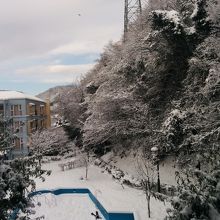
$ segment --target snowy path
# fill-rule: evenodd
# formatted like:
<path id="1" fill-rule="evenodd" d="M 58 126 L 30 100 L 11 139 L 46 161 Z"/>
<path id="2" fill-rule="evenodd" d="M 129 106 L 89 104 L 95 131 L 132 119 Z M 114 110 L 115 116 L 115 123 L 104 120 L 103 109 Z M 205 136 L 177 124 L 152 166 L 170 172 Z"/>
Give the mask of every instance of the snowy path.
<path id="1" fill-rule="evenodd" d="M 52 170 L 51 176 L 47 177 L 45 182 L 41 182 L 40 180 L 37 180 L 37 189 L 45 189 L 68 188 L 87 188 L 91 190 L 91 191 L 101 203 L 107 211 L 117 211 L 134 212 L 136 216 L 136 220 L 147 220 L 147 205 L 144 193 L 142 191 L 138 190 L 125 186 L 125 189 L 122 188 L 120 184 L 116 183 L 108 174 L 101 173 L 101 169 L 92 165 L 89 170 L 88 180 L 80 180 L 80 176 L 81 177 L 85 175 L 85 168 L 78 168 L 70 170 L 65 171 L 61 171 L 57 164 L 61 162 L 52 162 L 44 165 L 44 169 L 45 168 Z M 166 208 L 163 203 L 159 202 L 152 198 L 151 202 L 152 212 L 152 216 L 151 220 L 162 220 L 166 213 Z"/>

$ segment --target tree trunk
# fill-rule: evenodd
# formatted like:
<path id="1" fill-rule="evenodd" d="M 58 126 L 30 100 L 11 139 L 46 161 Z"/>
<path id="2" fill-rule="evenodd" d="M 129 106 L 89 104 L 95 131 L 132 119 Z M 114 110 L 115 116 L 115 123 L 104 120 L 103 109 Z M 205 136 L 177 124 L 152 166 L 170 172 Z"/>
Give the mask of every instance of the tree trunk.
<path id="1" fill-rule="evenodd" d="M 87 180 L 88 176 L 88 166 L 86 164 L 86 173 L 85 177 Z"/>
<path id="2" fill-rule="evenodd" d="M 148 216 L 150 219 L 151 215 L 150 211 L 151 213 L 150 208 L 150 197 L 149 195 L 147 201 L 148 199 Z"/>

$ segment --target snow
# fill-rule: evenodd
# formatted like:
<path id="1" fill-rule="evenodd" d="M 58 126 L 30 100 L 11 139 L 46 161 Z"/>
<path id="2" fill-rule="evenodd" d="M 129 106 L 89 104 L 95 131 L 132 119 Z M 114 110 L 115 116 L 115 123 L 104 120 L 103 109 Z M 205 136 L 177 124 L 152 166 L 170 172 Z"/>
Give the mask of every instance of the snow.
<path id="1" fill-rule="evenodd" d="M 195 26 L 191 26 L 193 27 L 186 28 L 186 30 L 189 36 L 190 35 L 195 34 L 196 33 L 196 29 Z"/>
<path id="2" fill-rule="evenodd" d="M 215 208 L 211 205 L 209 205 L 210 207 L 209 213 L 210 217 L 210 220 L 219 220 L 220 219 L 220 215 Z"/>
<path id="3" fill-rule="evenodd" d="M 45 182 L 41 182 L 40 180 L 37 180 L 37 190 L 44 189 L 71 188 L 88 188 L 96 197 L 108 212 L 134 212 L 136 220 L 147 220 L 147 204 L 144 192 L 127 186 L 122 187 L 121 184 L 114 181 L 110 175 L 103 173 L 101 169 L 95 166 L 90 166 L 88 173 L 88 180 L 85 180 L 85 169 L 84 167 L 63 171 L 62 172 L 58 166 L 60 162 L 52 162 L 47 164 L 43 164 L 44 168 L 52 170 L 51 176 L 47 177 Z M 152 198 L 151 201 L 152 212 L 152 216 L 151 220 L 160 220 L 164 218 L 166 214 L 166 206 L 161 202 Z M 59 206 L 59 209 L 57 206 L 57 212 L 67 215 L 65 219 L 68 219 L 69 213 L 63 211 L 64 206 Z M 50 211 L 44 208 L 48 213 Z M 63 163 L 68 162 L 66 159 Z M 71 213 L 75 211 L 71 209 Z"/>
<path id="4" fill-rule="evenodd" d="M 105 162 L 110 163 L 110 165 L 114 166 L 118 168 L 123 171 L 126 175 L 125 179 L 126 178 L 130 175 L 130 179 L 136 179 L 140 178 L 140 174 L 138 172 L 138 163 L 137 165 L 138 158 L 133 156 L 134 155 L 130 154 L 125 157 L 122 158 L 118 156 L 115 156 L 113 160 L 105 160 Z M 161 183 L 171 185 L 176 185 L 176 179 L 175 174 L 177 170 L 178 172 L 178 168 L 175 164 L 175 157 L 171 156 L 167 156 L 167 158 L 160 162 L 160 177 Z M 103 156 L 102 159 L 104 158 Z"/>
<path id="5" fill-rule="evenodd" d="M 44 102 L 44 101 L 34 96 L 26 94 L 22 92 L 16 91 L 4 90 L 0 90 L 0 100 L 4 100 L 17 99 L 28 99 L 37 101 Z"/>
<path id="6" fill-rule="evenodd" d="M 35 218 L 39 217 L 44 216 L 45 219 L 50 220 L 74 220 L 78 219 L 83 220 L 96 219 L 90 215 L 95 212 L 97 209 L 94 204 L 91 200 L 88 195 L 84 194 L 66 194 L 56 195 L 48 193 L 48 194 L 39 195 L 34 197 L 34 202 L 35 206 L 34 211 L 37 212 L 33 215 L 31 215 L 31 218 Z M 101 215 L 101 212 L 99 212 L 100 217 L 104 220 L 106 219 Z"/>
<path id="7" fill-rule="evenodd" d="M 179 13 L 177 11 L 173 10 L 168 11 L 166 10 L 155 10 L 154 12 L 158 14 L 160 14 L 164 15 L 166 19 L 170 20 L 174 23 L 176 24 L 180 24 L 181 22 L 179 17 Z"/>
<path id="8" fill-rule="evenodd" d="M 194 5 L 194 9 L 190 17 L 192 19 L 196 17 L 198 13 L 198 6 L 196 2 Z"/>
<path id="9" fill-rule="evenodd" d="M 174 27 L 173 28 L 174 33 L 179 34 L 181 34 L 181 27 L 183 27 L 183 23 L 182 25 L 181 20 L 178 12 L 174 10 L 169 10 L 171 11 L 165 10 L 156 10 L 152 12 L 154 13 L 152 14 L 156 14 L 159 18 L 160 16 L 164 21 L 168 21 L 169 23 L 173 23 Z"/>
<path id="10" fill-rule="evenodd" d="M 156 147 L 152 147 L 151 150 L 151 152 L 158 152 L 158 148 Z"/>
<path id="11" fill-rule="evenodd" d="M 182 111 L 178 109 L 176 109 L 172 110 L 169 114 L 169 118 L 168 116 L 167 118 L 163 124 L 164 127 L 166 131 L 169 130 L 171 130 L 173 125 L 172 126 L 173 119 L 174 121 L 176 117 L 177 118 L 183 120 L 186 116 L 186 111 Z"/>
<path id="12" fill-rule="evenodd" d="M 219 84 L 220 82 L 220 75 L 218 69 L 211 68 L 209 71 L 209 75 L 207 77 L 205 81 L 206 83 L 206 87 L 209 87 L 210 88 Z"/>
<path id="13" fill-rule="evenodd" d="M 101 159 L 105 161 L 105 162 L 109 162 L 113 157 L 114 159 L 114 155 L 112 151 L 110 152 L 109 152 L 102 156 Z"/>

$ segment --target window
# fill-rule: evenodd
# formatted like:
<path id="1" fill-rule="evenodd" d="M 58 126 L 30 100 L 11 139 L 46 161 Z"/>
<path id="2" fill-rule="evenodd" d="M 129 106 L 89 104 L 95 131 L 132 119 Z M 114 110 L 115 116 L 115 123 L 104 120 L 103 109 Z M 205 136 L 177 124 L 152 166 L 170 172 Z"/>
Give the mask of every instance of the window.
<path id="1" fill-rule="evenodd" d="M 3 104 L 0 104 L 0 115 L 4 115 L 4 108 Z"/>
<path id="2" fill-rule="evenodd" d="M 14 116 L 14 107 L 15 106 L 11 105 L 11 116 Z"/>
<path id="3" fill-rule="evenodd" d="M 20 138 L 20 147 L 23 148 L 24 147 L 23 138 Z"/>
<path id="4" fill-rule="evenodd" d="M 23 131 L 23 127 L 24 123 L 21 121 L 15 121 L 13 124 L 13 132 L 18 133 L 24 132 Z"/>
<path id="5" fill-rule="evenodd" d="M 20 139 L 19 138 L 15 138 L 14 141 L 14 145 L 15 149 L 20 149 Z"/>
<path id="6" fill-rule="evenodd" d="M 22 106 L 20 105 L 11 105 L 11 116 L 15 116 L 22 115 Z"/>
<path id="7" fill-rule="evenodd" d="M 36 105 L 33 103 L 29 103 L 29 111 L 30 115 L 35 115 L 36 113 Z"/>
<path id="8" fill-rule="evenodd" d="M 45 106 L 44 105 L 40 105 L 40 114 L 43 115 L 44 115 L 45 111 Z"/>
<path id="9" fill-rule="evenodd" d="M 35 111 L 35 115 L 38 115 L 37 106 L 35 106 L 35 110 L 33 111 Z"/>
<path id="10" fill-rule="evenodd" d="M 22 106 L 20 105 L 18 105 L 18 109 L 19 115 L 22 115 Z"/>
<path id="11" fill-rule="evenodd" d="M 14 148 L 18 150 L 21 150 L 22 149 L 24 145 L 23 138 L 15 138 L 13 141 Z"/>
<path id="12" fill-rule="evenodd" d="M 34 121 L 30 121 L 30 131 L 33 132 L 34 132 Z"/>
<path id="13" fill-rule="evenodd" d="M 30 130 L 32 133 L 35 132 L 38 128 L 38 121 L 37 120 L 34 120 L 30 121 Z"/>
<path id="14" fill-rule="evenodd" d="M 41 130 L 43 128 L 45 128 L 45 124 L 44 120 L 42 120 L 40 122 L 41 126 Z"/>

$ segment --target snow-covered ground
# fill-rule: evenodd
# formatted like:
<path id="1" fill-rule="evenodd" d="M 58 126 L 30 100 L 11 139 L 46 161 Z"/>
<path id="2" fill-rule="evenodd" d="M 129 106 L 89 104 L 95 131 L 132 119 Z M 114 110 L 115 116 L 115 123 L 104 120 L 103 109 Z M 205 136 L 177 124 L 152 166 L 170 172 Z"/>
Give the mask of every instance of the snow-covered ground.
<path id="1" fill-rule="evenodd" d="M 95 166 L 90 166 L 88 176 L 88 180 L 81 180 L 85 175 L 85 168 L 77 168 L 64 171 L 61 171 L 60 167 L 57 166 L 60 162 L 52 162 L 44 165 L 44 168 L 52 170 L 51 176 L 47 177 L 45 182 L 41 182 L 40 180 L 37 180 L 37 190 L 44 189 L 69 188 L 87 188 L 91 190 L 91 191 L 108 212 L 112 212 L 116 211 L 123 212 L 134 212 L 136 220 L 147 220 L 147 203 L 143 191 L 135 189 L 125 186 L 124 190 L 121 185 L 113 180 L 111 176 L 107 174 L 101 172 L 101 169 Z M 152 216 L 151 220 L 161 220 L 166 214 L 166 208 L 163 203 L 159 201 L 152 198 L 151 202 Z M 63 206 L 56 207 L 56 213 L 60 213 L 61 216 L 68 212 L 66 212 Z M 52 210 L 50 211 L 43 204 L 41 208 L 55 214 Z M 84 207 L 78 209 L 82 212 L 84 208 L 86 213 L 87 206 Z M 91 215 L 88 219 L 93 219 Z M 72 219 L 70 218 L 66 216 L 66 219 Z M 71 206 L 71 203 L 68 204 Z M 72 213 L 73 215 L 76 213 Z"/>
<path id="2" fill-rule="evenodd" d="M 170 185 L 176 185 L 175 173 L 178 169 L 175 166 L 175 162 L 172 160 L 175 160 L 171 157 L 168 157 L 168 158 L 160 163 L 160 177 L 161 183 L 167 184 Z M 116 163 L 114 163 L 115 166 L 128 173 L 137 178 L 139 177 L 139 175 L 137 171 L 137 166 L 134 166 L 134 164 L 137 164 L 136 158 L 131 158 L 133 157 L 129 156 L 124 158 L 119 158 Z M 115 159 L 117 159 L 116 157 Z"/>
<path id="3" fill-rule="evenodd" d="M 116 156 L 111 152 L 110 152 L 105 155 L 102 158 L 104 161 L 120 169 L 126 173 L 127 173 L 135 177 L 135 178 L 139 178 L 141 176 L 140 175 L 137 170 L 138 168 L 137 157 L 134 157 L 131 153 L 122 158 L 120 156 Z M 175 158 L 171 156 L 169 156 L 161 162 L 160 163 L 160 179 L 161 183 L 167 184 L 170 185 L 176 185 L 176 183 L 175 172 L 179 170 L 175 164 Z"/>
<path id="4" fill-rule="evenodd" d="M 66 194 L 56 195 L 49 193 L 48 193 L 46 194 L 39 195 L 34 197 L 35 207 L 35 209 L 33 209 L 37 212 L 35 214 L 31 216 L 32 218 L 43 217 L 48 220 L 74 220 L 78 219 L 83 220 L 95 219 L 91 214 L 91 213 L 95 213 L 96 209 L 95 205 L 94 204 L 89 197 L 88 194 Z M 100 217 L 104 220 L 106 219 L 101 215 L 100 211 L 99 213 Z"/>

